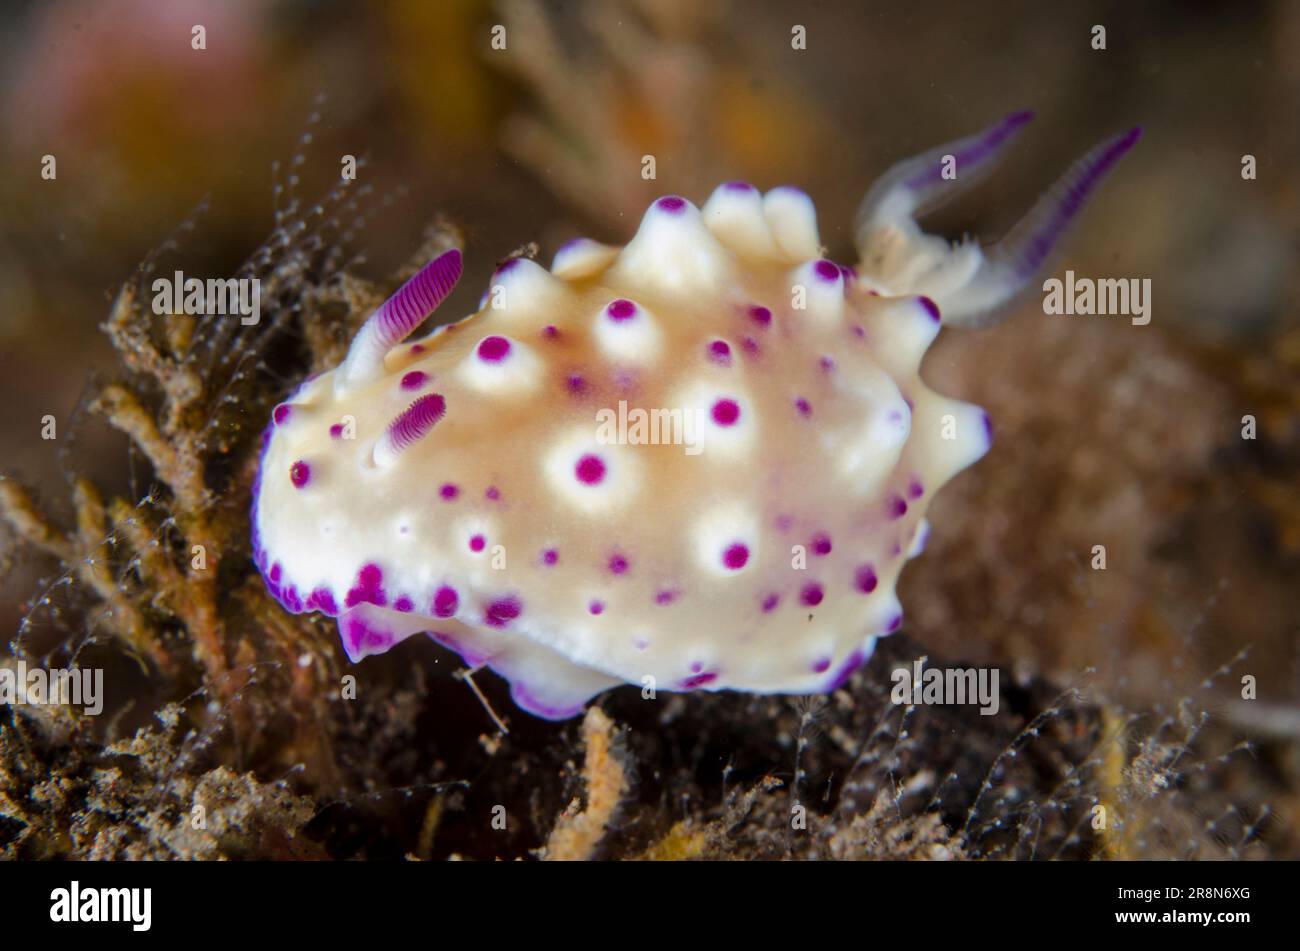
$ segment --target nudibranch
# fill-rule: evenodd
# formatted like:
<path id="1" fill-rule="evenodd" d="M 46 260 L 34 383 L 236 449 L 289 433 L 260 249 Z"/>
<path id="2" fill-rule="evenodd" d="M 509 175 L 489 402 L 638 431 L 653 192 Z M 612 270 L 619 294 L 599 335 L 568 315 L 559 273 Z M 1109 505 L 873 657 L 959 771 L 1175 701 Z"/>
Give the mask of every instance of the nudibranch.
<path id="1" fill-rule="evenodd" d="M 895 585 L 904 563 L 925 545 L 928 506 L 937 489 L 989 450 L 992 424 L 979 407 L 934 393 L 920 380 L 920 361 L 943 324 L 972 325 L 993 315 L 1029 284 L 1102 175 L 1137 141 L 1138 129 L 1103 142 L 1078 160 L 1003 240 L 989 247 L 925 235 L 914 218 L 982 178 L 1031 115 L 1020 112 L 981 132 L 893 166 L 865 197 L 856 221 L 857 264 L 848 267 L 825 258 L 810 197 L 788 186 L 763 193 L 741 181 L 720 185 L 701 208 L 676 195 L 656 199 L 624 248 L 582 239 L 560 248 L 549 270 L 522 256 L 500 265 L 477 312 L 412 343 L 409 338 L 461 276 L 460 251 L 447 251 L 410 279 L 363 324 L 340 367 L 305 382 L 275 410 L 265 435 L 252 512 L 254 558 L 271 592 L 287 610 L 336 616 L 347 655 L 355 662 L 418 632 L 507 678 L 517 705 L 544 718 L 568 718 L 600 691 L 624 683 L 662 690 L 724 689 L 802 694 L 835 690 L 903 620 Z"/>

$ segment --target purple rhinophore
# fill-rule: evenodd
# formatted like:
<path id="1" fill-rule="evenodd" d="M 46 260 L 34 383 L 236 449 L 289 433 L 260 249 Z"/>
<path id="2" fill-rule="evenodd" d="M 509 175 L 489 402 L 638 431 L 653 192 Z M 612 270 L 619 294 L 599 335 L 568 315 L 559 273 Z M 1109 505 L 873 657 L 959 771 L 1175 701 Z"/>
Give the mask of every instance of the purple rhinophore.
<path id="1" fill-rule="evenodd" d="M 1099 144 L 1074 163 L 1046 193 L 997 249 L 996 257 L 1004 261 L 1010 261 L 1019 280 L 1027 280 L 1040 270 L 1066 227 L 1075 216 L 1103 177 L 1142 136 L 1141 126 Z"/>
<path id="2" fill-rule="evenodd" d="M 439 422 L 446 412 L 445 399 L 440 394 L 432 393 L 418 398 L 391 422 L 388 428 L 388 436 L 394 449 L 401 451 L 426 435 Z"/>
<path id="3" fill-rule="evenodd" d="M 462 267 L 460 250 L 452 249 L 429 262 L 385 301 L 373 317 L 379 341 L 386 346 L 391 346 L 404 339 L 446 298 L 460 278 Z"/>
<path id="4" fill-rule="evenodd" d="M 959 175 L 973 175 L 978 167 L 997 154 L 1015 131 L 1033 118 L 1033 111 L 1023 111 L 1011 115 L 986 131 L 971 136 L 945 148 L 952 149 L 948 154 L 952 155 Z M 937 156 L 904 184 L 911 190 L 920 190 L 949 183 L 944 177 L 945 164 L 941 156 Z"/>

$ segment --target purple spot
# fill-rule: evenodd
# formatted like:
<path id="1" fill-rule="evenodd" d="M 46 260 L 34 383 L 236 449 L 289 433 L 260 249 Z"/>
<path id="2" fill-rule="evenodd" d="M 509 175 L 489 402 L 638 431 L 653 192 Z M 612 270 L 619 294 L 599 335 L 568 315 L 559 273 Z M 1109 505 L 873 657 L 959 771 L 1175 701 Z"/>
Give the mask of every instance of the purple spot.
<path id="1" fill-rule="evenodd" d="M 304 461 L 300 460 L 295 462 L 291 465 L 289 474 L 291 482 L 295 488 L 302 488 L 307 485 L 311 477 L 311 470 L 309 464 Z"/>
<path id="2" fill-rule="evenodd" d="M 623 554 L 614 554 L 609 558 L 608 567 L 611 572 L 616 575 L 621 575 L 627 572 L 629 568 L 629 561 Z"/>
<path id="3" fill-rule="evenodd" d="M 886 632 L 892 633 L 898 630 L 901 626 L 904 618 L 900 612 L 892 617 L 885 627 Z"/>
<path id="4" fill-rule="evenodd" d="M 276 426 L 282 425 L 289 419 L 292 413 L 292 406 L 288 403 L 282 403 L 277 405 L 273 411 L 273 420 Z"/>
<path id="5" fill-rule="evenodd" d="M 811 405 L 807 399 L 799 396 L 795 401 L 796 408 L 800 415 L 806 418 L 810 416 L 812 411 Z"/>
<path id="6" fill-rule="evenodd" d="M 504 337 L 494 335 L 483 338 L 478 347 L 478 355 L 481 360 L 491 363 L 498 363 L 502 361 L 509 355 L 511 348 L 510 342 Z"/>
<path id="7" fill-rule="evenodd" d="M 387 597 L 382 587 L 383 575 L 378 565 L 369 562 L 361 568 L 358 574 L 356 585 L 348 591 L 345 600 L 345 606 L 352 607 L 361 603 L 370 603 L 381 607 L 387 605 Z"/>
<path id="8" fill-rule="evenodd" d="M 920 498 L 924 492 L 924 488 L 917 478 L 910 481 L 908 488 L 908 496 L 913 499 Z"/>
<path id="9" fill-rule="evenodd" d="M 825 259 L 821 259 L 814 265 L 814 271 L 818 278 L 824 281 L 831 282 L 840 280 L 841 274 L 839 267 L 835 263 Z"/>
<path id="10" fill-rule="evenodd" d="M 730 191 L 743 193 L 756 191 L 754 186 L 747 182 L 737 180 L 725 183 L 725 188 Z"/>
<path id="11" fill-rule="evenodd" d="M 907 503 L 901 496 L 895 495 L 890 495 L 886 501 L 886 512 L 890 519 L 898 519 L 905 515 L 908 509 Z"/>
<path id="12" fill-rule="evenodd" d="M 747 354 L 752 357 L 757 357 L 761 351 L 758 343 L 753 337 L 747 336 L 742 339 L 742 347 Z"/>
<path id="13" fill-rule="evenodd" d="M 739 405 L 732 399 L 723 398 L 715 402 L 712 408 L 711 414 L 713 419 L 718 425 L 726 427 L 732 426 L 738 421 L 740 414 Z"/>
<path id="14" fill-rule="evenodd" d="M 604 609 L 604 605 L 602 601 L 598 600 L 592 600 L 589 605 L 589 612 L 593 615 L 600 615 Z"/>
<path id="15" fill-rule="evenodd" d="M 632 301 L 625 299 L 616 299 L 607 306 L 606 311 L 609 318 L 617 322 L 625 321 L 634 317 L 637 310 L 636 306 Z"/>
<path id="16" fill-rule="evenodd" d="M 330 616 L 337 616 L 338 612 L 337 604 L 330 589 L 322 587 L 312 592 L 307 603 L 308 608 L 316 607 Z"/>
<path id="17" fill-rule="evenodd" d="M 269 577 L 271 581 L 278 584 L 282 578 L 282 566 L 277 562 L 273 564 L 273 565 L 269 573 Z"/>
<path id="18" fill-rule="evenodd" d="M 459 496 L 459 490 L 458 486 L 452 483 L 444 483 L 440 488 L 439 493 L 441 498 L 446 501 L 453 501 Z"/>
<path id="19" fill-rule="evenodd" d="M 991 418 L 986 411 L 981 413 L 988 443 L 991 445 L 993 440 L 994 430 L 993 424 Z"/>
<path id="20" fill-rule="evenodd" d="M 485 540 L 483 535 L 479 534 L 474 534 L 469 540 L 469 546 L 470 550 L 477 553 L 483 551 L 485 547 Z"/>
<path id="21" fill-rule="evenodd" d="M 580 482 L 587 485 L 596 485 L 603 481 L 606 473 L 606 465 L 599 456 L 589 454 L 581 457 L 575 467 L 575 475 Z"/>
<path id="22" fill-rule="evenodd" d="M 686 202 L 683 198 L 676 196 L 667 196 L 659 199 L 656 203 L 656 206 L 663 211 L 672 214 L 677 214 L 683 211 L 686 206 Z"/>
<path id="23" fill-rule="evenodd" d="M 926 296 L 921 296 L 916 299 L 927 312 L 932 320 L 937 323 L 941 321 L 941 315 L 939 309 L 933 300 Z"/>
<path id="24" fill-rule="evenodd" d="M 522 613 L 522 607 L 517 598 L 507 597 L 492 601 L 485 612 L 484 621 L 488 626 L 498 628 L 504 627 Z"/>
<path id="25" fill-rule="evenodd" d="M 761 608 L 764 613 L 770 613 L 778 606 L 780 599 L 779 595 L 774 593 L 770 593 L 762 600 Z"/>
<path id="26" fill-rule="evenodd" d="M 830 668 L 831 661 L 831 657 L 821 657 L 814 662 L 811 667 L 812 672 L 817 673 L 823 673 Z"/>
<path id="27" fill-rule="evenodd" d="M 723 553 L 723 562 L 726 567 L 731 570 L 738 570 L 744 567 L 748 563 L 750 552 L 746 545 L 740 543 L 736 543 L 729 546 Z"/>
<path id="28" fill-rule="evenodd" d="M 442 618 L 452 617 L 456 612 L 459 605 L 459 597 L 457 591 L 449 586 L 442 586 L 435 593 L 432 606 L 435 616 Z"/>
<path id="29" fill-rule="evenodd" d="M 496 274 L 505 274 L 512 270 L 518 265 L 519 258 L 512 258 L 500 264 L 496 269 Z"/>
<path id="30" fill-rule="evenodd" d="M 545 565 L 552 566 L 558 563 L 559 557 L 559 552 L 555 549 L 546 549 L 542 554 L 542 560 Z"/>
<path id="31" fill-rule="evenodd" d="M 709 344 L 708 351 L 709 359 L 720 365 L 726 366 L 730 366 L 732 361 L 731 349 L 728 343 L 722 340 L 714 340 Z"/>
<path id="32" fill-rule="evenodd" d="M 425 385 L 428 380 L 428 374 L 417 370 L 408 372 L 401 378 L 400 385 L 403 390 L 416 390 Z"/>
<path id="33" fill-rule="evenodd" d="M 855 650 L 834 675 L 825 688 L 826 692 L 834 692 L 842 687 L 865 661 L 865 655 L 859 650 Z"/>
<path id="34" fill-rule="evenodd" d="M 782 514 L 777 516 L 774 523 L 780 532 L 788 532 L 793 525 L 794 520 L 792 516 L 788 514 Z"/>
<path id="35" fill-rule="evenodd" d="M 820 584 L 814 582 L 810 582 L 801 589 L 800 598 L 801 602 L 806 606 L 813 607 L 819 605 L 822 601 L 824 597 L 824 592 Z"/>
<path id="36" fill-rule="evenodd" d="M 761 326 L 766 327 L 770 325 L 772 320 L 772 313 L 768 308 L 760 305 L 754 305 L 749 308 L 749 315 L 753 321 Z"/>
<path id="37" fill-rule="evenodd" d="M 409 349 L 409 353 L 417 355 L 422 353 L 425 351 L 425 347 L 422 345 L 417 343 L 412 345 Z"/>
<path id="38" fill-rule="evenodd" d="M 341 438 L 343 431 L 343 425 L 339 423 L 329 426 L 329 433 L 332 439 L 337 439 Z"/>
<path id="39" fill-rule="evenodd" d="M 554 325 L 548 325 L 543 328 L 542 335 L 550 340 L 558 337 L 559 333 L 558 328 Z"/>
<path id="40" fill-rule="evenodd" d="M 490 501 L 496 501 L 500 499 L 500 490 L 495 486 L 489 486 L 485 491 L 485 498 Z"/>
<path id="41" fill-rule="evenodd" d="M 567 389 L 574 394 L 580 394 L 586 391 L 586 382 L 581 375 L 573 374 L 568 377 L 566 383 Z"/>
<path id="42" fill-rule="evenodd" d="M 829 535 L 825 533 L 819 533 L 813 537 L 811 548 L 815 555 L 822 556 L 828 555 L 832 550 L 832 541 Z"/>
<path id="43" fill-rule="evenodd" d="M 873 567 L 870 565 L 862 565 L 855 571 L 855 585 L 859 591 L 869 594 L 876 590 L 878 583 L 878 579 Z"/>
<path id="44" fill-rule="evenodd" d="M 395 600 L 393 607 L 396 611 L 405 613 L 413 610 L 413 602 L 408 596 L 401 596 Z"/>
<path id="45" fill-rule="evenodd" d="M 661 605 L 667 605 L 672 603 L 676 597 L 675 591 L 665 589 L 658 592 L 655 597 L 656 604 Z"/>
<path id="46" fill-rule="evenodd" d="M 834 369 L 835 365 L 833 359 L 827 356 L 822 356 L 819 360 L 819 365 L 822 370 L 828 372 Z"/>
<path id="47" fill-rule="evenodd" d="M 854 336 L 860 339 L 864 339 L 866 336 L 866 331 L 861 325 L 853 325 L 850 330 Z"/>

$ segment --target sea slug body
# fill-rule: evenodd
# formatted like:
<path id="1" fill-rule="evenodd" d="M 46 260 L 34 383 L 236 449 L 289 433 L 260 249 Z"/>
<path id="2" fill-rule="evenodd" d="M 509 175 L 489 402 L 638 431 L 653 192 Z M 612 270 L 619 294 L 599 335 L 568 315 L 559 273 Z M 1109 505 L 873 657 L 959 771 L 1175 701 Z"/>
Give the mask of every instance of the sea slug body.
<path id="1" fill-rule="evenodd" d="M 575 715 L 593 695 L 624 682 L 661 689 L 809 693 L 837 689 L 903 621 L 895 586 L 904 563 L 924 548 L 929 503 L 941 486 L 989 450 L 992 428 L 980 408 L 935 393 L 920 380 L 920 361 L 943 325 L 973 325 L 994 316 L 1030 283 L 1099 179 L 1138 138 L 1137 129 L 1102 143 L 1077 162 L 1003 241 L 988 248 L 925 235 L 913 219 L 983 177 L 1030 116 L 1023 114 L 893 167 L 869 192 L 857 216 L 857 263 L 842 267 L 824 256 L 811 199 L 797 189 L 724 184 L 699 208 L 677 195 L 655 200 L 630 243 L 620 249 L 583 239 L 561 248 L 550 270 L 523 258 L 498 269 L 481 310 L 413 345 L 406 338 L 448 295 L 461 274 L 459 250 L 436 257 L 368 319 L 339 368 L 305 382 L 276 409 L 264 440 L 252 511 L 254 557 L 268 588 L 287 610 L 337 616 L 345 651 L 354 662 L 419 632 L 507 678 L 518 706 L 552 720 Z M 638 417 L 619 440 L 602 436 L 601 411 Z M 958 163 L 956 179 L 941 174 L 949 156 Z"/>

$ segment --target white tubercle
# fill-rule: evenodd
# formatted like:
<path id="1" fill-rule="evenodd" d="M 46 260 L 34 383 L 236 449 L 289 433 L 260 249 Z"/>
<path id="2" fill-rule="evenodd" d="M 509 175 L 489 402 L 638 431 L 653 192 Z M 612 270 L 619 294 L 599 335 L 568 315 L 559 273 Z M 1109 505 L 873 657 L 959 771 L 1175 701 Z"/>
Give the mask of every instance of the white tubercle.
<path id="1" fill-rule="evenodd" d="M 817 225 L 815 208 L 810 197 L 800 189 L 782 185 L 766 193 L 763 201 L 765 217 L 777 245 L 783 254 L 791 260 L 803 260 L 820 256 L 821 248 Z"/>

